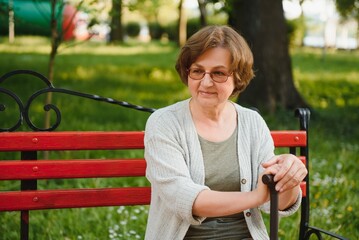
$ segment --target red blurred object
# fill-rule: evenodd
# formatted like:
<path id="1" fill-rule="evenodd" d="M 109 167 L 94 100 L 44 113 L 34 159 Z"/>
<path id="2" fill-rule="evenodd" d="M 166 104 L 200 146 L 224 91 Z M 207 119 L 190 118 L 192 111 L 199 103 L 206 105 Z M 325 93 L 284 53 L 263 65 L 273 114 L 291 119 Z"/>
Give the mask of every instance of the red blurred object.
<path id="1" fill-rule="evenodd" d="M 76 8 L 71 5 L 67 4 L 64 6 L 63 15 L 63 20 L 62 24 L 63 34 L 63 40 L 70 40 L 75 38 L 75 31 L 77 19 L 77 14 L 78 12 Z"/>

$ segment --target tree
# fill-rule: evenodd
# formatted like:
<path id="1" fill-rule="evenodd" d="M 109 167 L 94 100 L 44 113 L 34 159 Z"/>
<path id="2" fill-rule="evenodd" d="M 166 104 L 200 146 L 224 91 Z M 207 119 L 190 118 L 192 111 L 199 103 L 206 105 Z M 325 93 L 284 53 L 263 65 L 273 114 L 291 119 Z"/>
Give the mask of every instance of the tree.
<path id="1" fill-rule="evenodd" d="M 301 13 L 299 19 L 301 27 L 300 36 L 301 34 L 300 41 L 300 46 L 303 47 L 304 45 L 304 38 L 306 30 L 305 18 L 304 14 L 303 5 L 306 0 L 299 0 L 299 4 L 301 8 Z"/>
<path id="2" fill-rule="evenodd" d="M 70 26 L 75 18 L 78 11 L 85 5 L 89 10 L 94 3 L 95 2 L 82 0 L 77 3 L 74 7 L 68 22 L 67 23 L 67 27 L 64 23 L 65 26 L 59 30 L 58 27 L 58 23 L 61 19 L 60 17 L 63 10 L 68 1 L 62 0 L 50 0 L 50 20 L 49 18 L 50 25 L 50 29 L 51 33 L 50 36 L 51 44 L 51 48 L 49 56 L 48 73 L 48 80 L 53 83 L 54 79 L 55 62 L 57 54 L 58 54 L 60 45 L 64 43 L 64 36 L 67 31 L 70 30 Z M 50 127 L 50 113 L 48 111 L 45 113 L 44 124 L 46 130 Z M 52 104 L 52 92 L 48 92 L 45 101 L 45 105 Z M 85 40 L 85 41 L 92 37 L 89 34 L 89 38 Z M 65 47 L 69 47 L 71 43 L 70 43 Z"/>
<path id="3" fill-rule="evenodd" d="M 164 0 L 130 0 L 127 5 L 130 11 L 138 10 L 141 14 L 146 20 L 149 23 L 153 22 L 158 23 L 158 17 L 160 9 L 160 7 L 166 4 L 169 4 Z"/>
<path id="4" fill-rule="evenodd" d="M 335 0 L 337 9 L 341 15 L 341 16 L 345 18 L 349 18 L 351 17 L 356 19 L 359 24 L 359 0 Z"/>
<path id="5" fill-rule="evenodd" d="M 207 12 L 206 10 L 207 0 L 198 0 L 198 4 L 200 13 L 200 22 L 202 27 L 206 26 L 207 24 Z"/>
<path id="6" fill-rule="evenodd" d="M 48 72 L 48 78 L 50 82 L 53 82 L 55 59 L 58 51 L 58 47 L 60 46 L 62 38 L 62 32 L 59 33 L 57 28 L 58 22 L 58 17 L 57 19 L 58 14 L 56 10 L 57 5 L 60 5 L 59 10 L 60 8 L 60 12 L 62 11 L 64 4 L 62 1 L 58 2 L 57 0 L 53 0 L 51 1 L 50 10 L 51 12 L 50 21 L 51 37 L 50 35 L 51 43 L 51 49 L 49 57 Z M 45 114 L 45 118 L 44 123 L 45 129 L 50 127 L 50 114 L 51 113 L 47 112 Z M 46 105 L 52 103 L 52 92 L 48 92 L 46 96 L 45 103 Z"/>
<path id="7" fill-rule="evenodd" d="M 187 28 L 186 30 L 187 22 L 187 18 L 184 7 L 183 6 L 183 0 L 181 0 L 179 1 L 178 10 L 179 14 L 178 25 L 178 42 L 179 46 L 183 46 L 184 45 L 187 38 Z"/>
<path id="8" fill-rule="evenodd" d="M 110 38 L 110 42 L 123 42 L 123 36 L 122 17 L 122 0 L 112 0 L 112 9 L 110 13 L 111 17 L 111 22 L 110 26 L 111 26 Z"/>
<path id="9" fill-rule="evenodd" d="M 277 107 L 284 107 L 288 109 L 299 107 L 308 106 L 307 105 L 297 90 L 294 85 L 292 73 L 291 59 L 289 55 L 286 24 L 281 0 L 232 0 L 227 3 L 227 7 L 229 15 L 229 24 L 242 34 L 249 44 L 254 54 L 254 67 L 256 76 L 245 91 L 239 96 L 238 101 L 248 104 L 254 107 L 260 107 L 270 111 L 274 112 Z"/>

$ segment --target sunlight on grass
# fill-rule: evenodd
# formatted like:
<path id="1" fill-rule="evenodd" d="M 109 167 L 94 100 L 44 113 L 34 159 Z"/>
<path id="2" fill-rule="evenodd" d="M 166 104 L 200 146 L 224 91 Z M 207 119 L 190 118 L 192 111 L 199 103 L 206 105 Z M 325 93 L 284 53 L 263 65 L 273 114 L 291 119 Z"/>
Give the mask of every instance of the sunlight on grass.
<path id="1" fill-rule="evenodd" d="M 125 45 L 114 45 L 103 43 L 87 41 L 88 42 L 73 41 L 68 42 L 63 42 L 59 47 L 58 51 L 59 55 L 72 55 L 76 54 L 99 55 L 133 55 L 145 53 L 148 54 L 164 53 L 173 51 L 174 44 L 164 44 L 160 42 L 149 44 L 135 41 L 128 43 Z M 34 36 L 17 36 L 13 44 L 9 44 L 7 38 L 0 38 L 0 52 L 7 53 L 28 53 L 49 54 L 51 49 L 50 39 L 44 37 Z"/>
<path id="2" fill-rule="evenodd" d="M 78 54 L 101 55 L 133 55 L 145 53 L 148 54 L 162 53 L 171 52 L 174 48 L 170 45 L 152 44 L 140 43 L 132 46 L 108 45 L 103 44 L 91 46 L 91 44 L 86 46 L 78 45 L 70 48 L 66 48 L 60 49 L 60 54 L 66 55 L 67 54 L 73 55 L 74 54 Z"/>
<path id="3" fill-rule="evenodd" d="M 359 51 L 346 52 L 344 51 L 338 51 L 328 50 L 324 56 L 322 50 L 314 49 L 304 48 L 293 50 L 293 72 L 296 86 L 300 89 L 300 92 L 312 107 L 325 109 L 331 106 L 342 107 L 359 107 L 359 73 L 358 69 L 359 63 Z"/>
<path id="4" fill-rule="evenodd" d="M 15 38 L 15 42 L 12 44 L 8 44 L 8 39 L 6 38 L 0 38 L 0 52 L 5 53 L 9 52 L 10 53 L 41 53 L 39 54 L 49 53 L 51 49 L 51 44 L 49 39 L 43 37 L 35 36 L 28 36 L 24 37 L 20 36 L 22 37 L 17 37 Z"/>
<path id="5" fill-rule="evenodd" d="M 294 76 L 300 79 L 311 81 L 322 81 L 324 78 L 326 82 L 336 81 L 339 79 L 343 79 L 344 81 L 353 82 L 358 82 L 359 77 L 359 73 L 357 71 L 347 72 L 334 72 L 328 71 L 324 69 L 317 69 L 317 74 L 313 75 L 311 72 L 305 73 L 301 72 L 301 71 L 302 70 L 295 67 L 293 69 Z"/>
<path id="6" fill-rule="evenodd" d="M 96 69 L 92 68 L 89 69 L 84 66 L 77 66 L 75 70 L 71 75 L 75 74 L 78 79 L 82 81 L 92 81 L 93 78 L 96 72 Z"/>

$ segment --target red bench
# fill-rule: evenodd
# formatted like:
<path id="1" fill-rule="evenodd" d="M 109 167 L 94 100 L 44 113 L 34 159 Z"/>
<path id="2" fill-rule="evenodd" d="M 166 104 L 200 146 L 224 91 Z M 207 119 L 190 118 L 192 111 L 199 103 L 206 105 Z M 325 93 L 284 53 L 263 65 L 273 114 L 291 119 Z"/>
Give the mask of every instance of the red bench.
<path id="1" fill-rule="evenodd" d="M 7 180 L 21 181 L 21 187 L 16 191 L 6 190 L 0 192 L 0 211 L 21 211 L 21 239 L 29 239 L 30 211 L 44 209 L 77 208 L 112 206 L 149 205 L 151 192 L 149 184 L 138 186 L 107 188 L 55 189 L 37 189 L 38 181 L 51 179 L 88 178 L 110 178 L 133 177 L 145 177 L 146 161 L 142 158 L 91 159 L 87 155 L 80 159 L 46 159 L 39 157 L 40 153 L 49 151 L 110 150 L 131 150 L 144 148 L 144 132 L 139 131 L 105 132 L 90 132 L 86 131 L 70 132 L 43 131 L 30 124 L 30 128 L 39 132 L 11 132 L 18 128 L 19 124 L 10 129 L 0 129 L 0 152 L 21 152 L 19 159 L 0 159 L 0 181 Z M 289 148 L 290 153 L 298 155 L 308 168 L 309 163 L 308 152 L 308 137 L 309 109 L 297 109 L 296 114 L 300 122 L 300 130 L 280 131 L 271 131 L 276 148 Z M 302 186 L 303 196 L 301 210 L 300 235 L 298 239 L 308 239 L 313 234 L 319 237 L 324 234 L 340 239 L 346 239 L 337 235 L 309 225 L 309 172 Z M 150 111 L 154 109 L 147 109 L 111 99 L 55 88 L 49 83 L 48 91 L 55 91 L 87 98 L 115 103 L 140 110 Z M 38 73 L 22 70 L 17 72 L 7 74 L 0 78 L 0 83 L 9 76 L 16 74 L 30 74 L 38 77 Z M 275 239 L 277 235 L 277 223 L 271 226 L 271 239 Z M 26 107 L 21 106 L 21 113 L 29 125 Z M 5 89 L 0 87 L 0 93 L 11 94 Z M 276 214 L 271 214 L 271 220 L 278 221 Z M 2 106 L 0 101 L 0 112 Z"/>
<path id="2" fill-rule="evenodd" d="M 21 152 L 21 159 L 15 160 L 0 160 L 0 180 L 20 180 L 22 188 L 17 191 L 6 191 L 0 192 L 0 211 L 21 211 L 22 231 L 23 240 L 28 238 L 29 211 L 34 210 L 110 206 L 133 205 L 145 205 L 150 203 L 150 186 L 141 186 L 93 189 L 89 188 L 83 189 L 55 189 L 37 190 L 37 181 L 47 179 L 92 178 L 127 177 L 136 177 L 145 175 L 146 162 L 143 158 L 139 159 L 57 159 L 53 160 L 43 159 L 37 159 L 42 151 L 106 150 L 143 149 L 143 142 L 144 132 L 132 132 L 6 132 L 0 133 L 0 152 L 11 151 Z M 300 147 L 306 145 L 306 133 L 302 131 L 273 131 L 272 135 L 277 147 Z M 305 184 L 303 184 L 303 192 L 306 192 Z M 305 157 L 301 157 L 304 162 Z"/>

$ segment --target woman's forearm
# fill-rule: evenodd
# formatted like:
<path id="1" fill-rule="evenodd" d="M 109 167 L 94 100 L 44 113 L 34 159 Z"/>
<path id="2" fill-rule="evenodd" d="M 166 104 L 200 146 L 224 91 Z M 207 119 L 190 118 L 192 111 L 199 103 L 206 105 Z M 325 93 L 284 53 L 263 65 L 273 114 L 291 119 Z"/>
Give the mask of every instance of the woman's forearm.
<path id="1" fill-rule="evenodd" d="M 251 208 L 255 208 L 264 203 L 266 199 L 262 198 L 263 194 L 261 194 L 256 190 L 249 192 L 223 192 L 208 190 L 204 190 L 199 193 L 193 205 L 192 211 L 193 215 L 203 217 L 214 217 L 225 216 L 235 214 Z"/>

